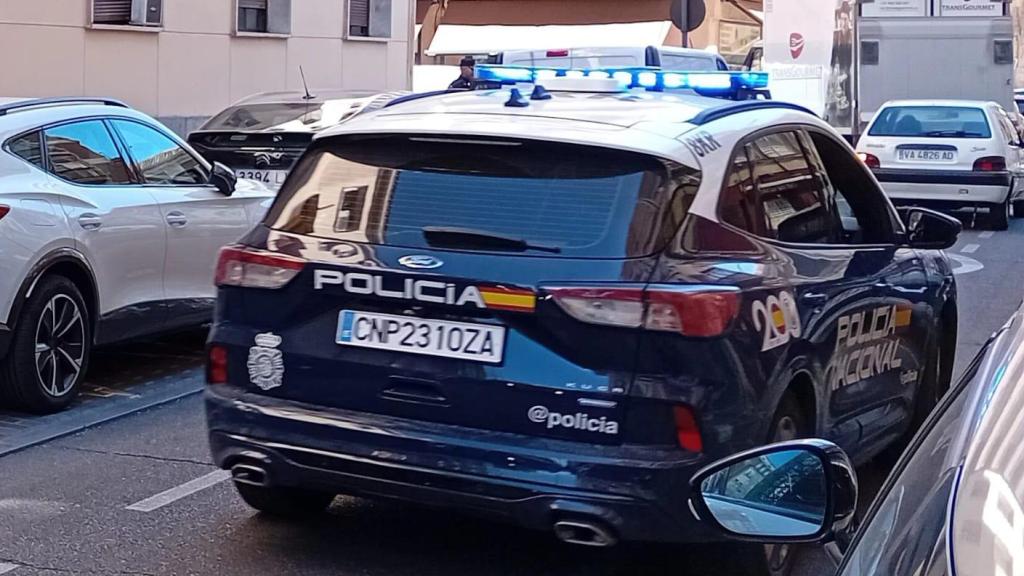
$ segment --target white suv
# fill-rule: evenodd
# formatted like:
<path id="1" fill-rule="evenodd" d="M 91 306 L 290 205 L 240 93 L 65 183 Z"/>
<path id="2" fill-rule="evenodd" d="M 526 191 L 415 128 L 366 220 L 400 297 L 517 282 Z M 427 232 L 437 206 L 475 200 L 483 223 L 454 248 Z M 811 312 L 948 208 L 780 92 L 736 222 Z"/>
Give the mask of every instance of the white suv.
<path id="1" fill-rule="evenodd" d="M 104 99 L 0 100 L 0 392 L 3 405 L 35 412 L 52 412 L 67 406 L 77 393 L 93 347 L 203 323 L 210 319 L 215 293 L 212 280 L 218 248 L 243 236 L 266 210 L 273 193 L 255 182 L 237 180 L 225 166 L 209 163 L 155 120 L 118 102 Z"/>
<path id="2" fill-rule="evenodd" d="M 870 167 L 888 195 L 896 204 L 929 206 L 942 209 L 979 208 L 987 210 L 990 227 L 1000 230 L 1007 228 L 1012 206 L 1015 216 L 1024 216 L 1024 202 L 1020 197 L 1024 187 L 1024 157 L 1020 135 L 1005 110 L 995 102 L 953 100 L 899 100 L 888 102 L 881 107 L 858 142 L 857 150 L 862 160 Z"/>

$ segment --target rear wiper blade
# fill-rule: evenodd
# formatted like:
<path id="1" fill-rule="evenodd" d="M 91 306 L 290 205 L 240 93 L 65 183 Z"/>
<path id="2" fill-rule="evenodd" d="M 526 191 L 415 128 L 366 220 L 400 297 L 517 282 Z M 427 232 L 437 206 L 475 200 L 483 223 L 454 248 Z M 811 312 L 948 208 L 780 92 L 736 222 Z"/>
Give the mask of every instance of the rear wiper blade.
<path id="1" fill-rule="evenodd" d="M 522 251 L 533 250 L 552 253 L 561 253 L 561 247 L 531 243 L 523 239 L 512 237 L 489 231 L 454 227 L 441 227 L 431 226 L 421 229 L 424 237 L 430 245 L 441 247 L 477 247 L 483 249 L 488 249 L 510 251 Z"/>

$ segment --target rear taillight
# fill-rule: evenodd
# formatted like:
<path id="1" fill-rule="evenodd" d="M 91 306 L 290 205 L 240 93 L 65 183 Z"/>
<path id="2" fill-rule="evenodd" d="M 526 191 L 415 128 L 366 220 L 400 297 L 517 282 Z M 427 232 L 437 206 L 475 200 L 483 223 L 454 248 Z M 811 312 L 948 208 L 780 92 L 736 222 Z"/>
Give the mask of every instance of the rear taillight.
<path id="1" fill-rule="evenodd" d="M 565 49 L 560 50 L 549 50 L 545 53 L 547 57 L 567 57 L 569 54 L 569 50 Z"/>
<path id="2" fill-rule="evenodd" d="M 698 453 L 703 451 L 702 439 L 698 423 L 693 411 L 689 406 L 683 405 L 678 405 L 673 407 L 673 413 L 676 431 L 677 441 L 680 447 L 688 451 Z"/>
<path id="3" fill-rule="evenodd" d="M 738 313 L 740 295 L 736 289 L 707 286 L 655 286 L 646 288 L 634 287 L 561 287 L 547 289 L 556 303 L 567 313 L 576 319 L 588 323 L 680 333 L 686 336 L 707 337 L 720 335 L 727 329 Z"/>
<path id="4" fill-rule="evenodd" d="M 1004 157 L 996 156 L 991 156 L 989 157 L 982 157 L 975 161 L 973 165 L 973 170 L 982 172 L 1005 171 L 1006 169 L 1006 162 Z"/>
<path id="5" fill-rule="evenodd" d="M 215 281 L 216 286 L 235 286 L 257 288 L 275 289 L 283 287 L 301 271 L 307 262 L 303 259 L 242 246 L 228 246 L 221 250 L 216 268 Z"/>
<path id="6" fill-rule="evenodd" d="M 858 152 L 857 155 L 866 166 L 870 168 L 880 168 L 880 161 L 878 157 L 872 154 L 864 152 Z"/>
<path id="7" fill-rule="evenodd" d="M 218 345 L 209 346 L 208 352 L 207 373 L 207 384 L 226 384 L 228 381 L 228 354 L 225 347 Z"/>
<path id="8" fill-rule="evenodd" d="M 0 204 L 0 219 L 2 219 L 10 212 L 10 208 L 9 206 Z"/>

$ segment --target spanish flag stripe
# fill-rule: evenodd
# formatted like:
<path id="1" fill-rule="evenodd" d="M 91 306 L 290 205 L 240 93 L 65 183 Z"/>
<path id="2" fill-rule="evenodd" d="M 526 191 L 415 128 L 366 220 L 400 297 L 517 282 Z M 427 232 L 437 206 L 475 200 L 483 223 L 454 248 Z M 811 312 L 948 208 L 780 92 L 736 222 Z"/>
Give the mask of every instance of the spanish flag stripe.
<path id="1" fill-rule="evenodd" d="M 481 289 L 481 294 L 485 303 L 489 308 L 493 308 L 507 310 L 534 310 L 536 297 L 531 291 L 517 290 L 495 289 Z"/>
<path id="2" fill-rule="evenodd" d="M 785 326 L 785 318 L 784 314 L 781 310 L 777 309 L 773 312 L 772 317 L 773 321 L 776 326 Z"/>
<path id="3" fill-rule="evenodd" d="M 488 303 L 486 308 L 493 310 L 515 311 L 518 312 L 530 312 L 535 308 L 532 306 L 506 305 L 496 304 L 492 304 Z"/>
<path id="4" fill-rule="evenodd" d="M 908 308 L 904 309 L 898 309 L 896 313 L 895 322 L 896 327 L 905 327 L 910 325 L 912 316 L 912 310 Z"/>

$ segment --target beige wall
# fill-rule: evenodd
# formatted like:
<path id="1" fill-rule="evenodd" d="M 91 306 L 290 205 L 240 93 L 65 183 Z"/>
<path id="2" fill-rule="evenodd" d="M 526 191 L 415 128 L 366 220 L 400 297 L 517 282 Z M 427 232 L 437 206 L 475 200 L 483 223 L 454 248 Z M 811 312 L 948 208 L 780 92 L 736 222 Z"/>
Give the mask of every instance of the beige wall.
<path id="1" fill-rule="evenodd" d="M 101 29 L 89 26 L 90 0 L 0 0 L 0 53 L 7 55 L 0 67 L 0 96 L 109 96 L 119 98 L 144 111 L 167 121 L 175 129 L 182 120 L 191 124 L 254 92 L 302 88 L 298 69 L 301 64 L 311 88 L 408 89 L 411 83 L 413 0 L 392 0 L 392 39 L 385 41 L 344 39 L 344 0 L 292 0 L 291 34 L 286 37 L 242 37 L 234 34 L 235 0 L 164 0 L 163 28 L 155 29 L 123 27 Z"/>

